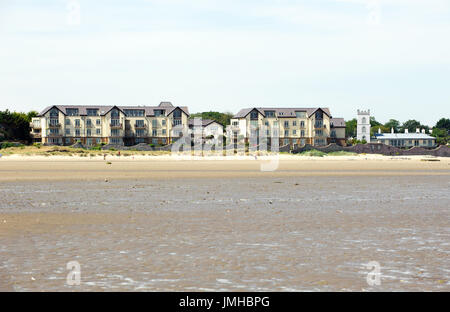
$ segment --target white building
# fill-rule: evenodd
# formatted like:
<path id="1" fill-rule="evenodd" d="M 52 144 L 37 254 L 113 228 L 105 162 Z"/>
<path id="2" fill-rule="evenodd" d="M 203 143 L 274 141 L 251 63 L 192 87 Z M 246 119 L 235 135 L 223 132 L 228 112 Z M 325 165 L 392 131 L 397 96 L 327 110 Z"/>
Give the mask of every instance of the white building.
<path id="1" fill-rule="evenodd" d="M 379 133 L 375 134 L 375 138 L 371 143 L 381 143 L 397 147 L 403 147 L 407 148 L 414 147 L 436 147 L 436 138 L 426 134 L 424 129 L 421 130 L 417 129 L 415 133 L 408 133 L 408 130 L 406 128 L 405 133 L 394 133 L 392 129 L 392 133 Z"/>
<path id="2" fill-rule="evenodd" d="M 370 142 L 370 137 L 371 137 L 370 133 L 371 129 L 370 122 L 370 110 L 365 111 L 361 110 L 357 110 L 357 140 L 361 141 L 365 140 L 366 142 Z"/>

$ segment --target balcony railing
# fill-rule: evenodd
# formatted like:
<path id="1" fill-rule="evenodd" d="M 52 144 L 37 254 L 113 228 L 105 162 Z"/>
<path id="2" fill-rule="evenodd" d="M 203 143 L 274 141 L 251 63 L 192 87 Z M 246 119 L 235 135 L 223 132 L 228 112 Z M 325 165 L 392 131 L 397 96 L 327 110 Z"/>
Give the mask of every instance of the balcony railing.
<path id="1" fill-rule="evenodd" d="M 111 122 L 110 127 L 112 129 L 123 129 L 123 124 L 119 123 L 121 124 L 112 124 Z"/>
<path id="2" fill-rule="evenodd" d="M 135 129 L 146 129 L 147 127 L 147 125 L 145 124 L 135 124 Z"/>
<path id="3" fill-rule="evenodd" d="M 36 123 L 30 122 L 30 128 L 39 129 L 41 129 L 41 125 L 40 123 Z"/>
<path id="4" fill-rule="evenodd" d="M 59 123 L 51 123 L 47 126 L 50 128 L 60 128 L 61 126 L 61 124 Z"/>

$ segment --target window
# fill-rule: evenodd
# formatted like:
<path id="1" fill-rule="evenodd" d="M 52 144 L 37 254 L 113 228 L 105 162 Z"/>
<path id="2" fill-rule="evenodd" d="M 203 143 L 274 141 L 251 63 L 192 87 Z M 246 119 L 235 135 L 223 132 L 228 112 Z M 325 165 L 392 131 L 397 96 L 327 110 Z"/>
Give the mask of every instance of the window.
<path id="1" fill-rule="evenodd" d="M 80 136 L 80 129 L 76 129 L 75 132 L 75 136 Z"/>
<path id="2" fill-rule="evenodd" d="M 128 117 L 143 117 L 145 114 L 145 110 L 139 109 L 125 109 L 124 112 Z"/>
<path id="3" fill-rule="evenodd" d="M 366 133 L 366 128 L 364 125 L 362 128 L 362 133 Z"/>
<path id="4" fill-rule="evenodd" d="M 320 119 L 316 119 L 315 124 L 315 128 L 322 128 L 323 126 L 323 121 Z"/>
<path id="5" fill-rule="evenodd" d="M 285 121 L 284 123 L 284 127 L 287 128 L 289 127 L 289 121 Z"/>
<path id="6" fill-rule="evenodd" d="M 98 116 L 98 109 L 87 109 L 87 116 Z"/>
<path id="7" fill-rule="evenodd" d="M 120 138 L 111 138 L 110 142 L 113 144 L 117 144 L 119 145 L 123 143 L 122 139 Z"/>
<path id="8" fill-rule="evenodd" d="M 271 118 L 275 117 L 275 111 L 264 111 L 265 115 L 267 118 Z"/>
<path id="9" fill-rule="evenodd" d="M 80 127 L 81 125 L 80 119 L 76 119 L 75 121 L 75 125 L 76 127 Z"/>
<path id="10" fill-rule="evenodd" d="M 181 125 L 182 124 L 182 120 L 180 119 L 174 119 L 174 126 Z"/>
<path id="11" fill-rule="evenodd" d="M 158 144 L 158 139 L 153 138 L 152 141 L 153 144 Z"/>
<path id="12" fill-rule="evenodd" d="M 111 126 L 120 126 L 120 119 L 111 119 Z"/>
<path id="13" fill-rule="evenodd" d="M 111 112 L 111 118 L 118 118 L 119 116 L 119 110 L 117 109 L 113 109 Z"/>
<path id="14" fill-rule="evenodd" d="M 316 111 L 315 115 L 315 119 L 321 119 L 319 120 L 323 119 L 323 112 L 321 110 L 317 110 L 319 111 Z"/>
<path id="15" fill-rule="evenodd" d="M 284 145 L 288 145 L 289 143 L 289 139 L 284 139 Z"/>
<path id="16" fill-rule="evenodd" d="M 59 124 L 59 120 L 54 118 L 50 118 L 52 119 L 49 119 L 50 126 L 57 126 Z"/>
<path id="17" fill-rule="evenodd" d="M 153 119 L 152 122 L 152 127 L 154 128 L 158 127 L 158 123 L 156 119 Z"/>
<path id="18" fill-rule="evenodd" d="M 101 134 L 101 129 L 96 129 L 96 134 L 99 135 Z"/>
<path id="19" fill-rule="evenodd" d="M 337 131 L 333 130 L 331 132 L 331 137 L 335 137 L 334 138 L 336 137 L 336 132 Z"/>
<path id="20" fill-rule="evenodd" d="M 136 127 L 144 127 L 144 120 L 136 120 Z"/>
<path id="21" fill-rule="evenodd" d="M 70 126 L 70 119 L 65 119 L 65 124 L 66 126 Z"/>
<path id="22" fill-rule="evenodd" d="M 267 121 L 265 121 L 265 126 L 268 127 L 269 127 L 269 122 Z"/>
<path id="23" fill-rule="evenodd" d="M 91 136 L 92 134 L 91 133 L 91 129 L 87 129 L 86 132 L 87 132 L 87 136 Z"/>
<path id="24" fill-rule="evenodd" d="M 305 122 L 303 121 L 300 122 L 300 127 L 303 128 L 305 127 Z"/>
<path id="25" fill-rule="evenodd" d="M 66 110 L 66 114 L 69 116 L 77 116 L 79 115 L 79 111 L 78 108 L 67 108 Z"/>
<path id="26" fill-rule="evenodd" d="M 101 120 L 99 119 L 96 120 L 96 124 L 98 127 L 101 123 Z"/>
<path id="27" fill-rule="evenodd" d="M 296 117 L 299 118 L 306 118 L 306 112 L 302 111 L 297 111 L 296 113 Z"/>
<path id="28" fill-rule="evenodd" d="M 173 118 L 181 118 L 181 111 L 180 109 L 176 109 L 173 113 Z"/>
<path id="29" fill-rule="evenodd" d="M 71 139 L 70 138 L 66 138 L 65 140 L 65 144 L 70 144 L 71 143 Z"/>
<path id="30" fill-rule="evenodd" d="M 284 132 L 284 136 L 289 136 L 289 130 L 285 130 Z"/>
<path id="31" fill-rule="evenodd" d="M 162 121 L 162 126 L 166 126 L 166 121 L 164 118 Z M 181 124 L 181 123 L 180 122 L 180 124 Z"/>
<path id="32" fill-rule="evenodd" d="M 50 112 L 50 116 L 51 118 L 54 117 L 59 117 L 59 111 L 55 108 L 53 108 Z"/>
<path id="33" fill-rule="evenodd" d="M 145 130 L 141 129 L 137 129 L 136 132 L 136 136 L 141 137 L 145 136 Z"/>
<path id="34" fill-rule="evenodd" d="M 120 130 L 118 129 L 111 129 L 111 136 L 120 136 Z"/>
<path id="35" fill-rule="evenodd" d="M 87 127 L 93 126 L 92 125 L 91 119 L 87 119 L 86 122 Z"/>
<path id="36" fill-rule="evenodd" d="M 50 134 L 55 135 L 59 135 L 59 129 L 55 128 L 51 128 L 50 130 Z"/>
<path id="37" fill-rule="evenodd" d="M 70 129 L 65 129 L 65 134 L 66 136 L 70 135 Z"/>
<path id="38" fill-rule="evenodd" d="M 302 136 L 300 137 L 305 137 L 305 130 L 301 130 L 300 135 Z"/>
<path id="39" fill-rule="evenodd" d="M 366 124 L 366 119 L 364 116 L 362 119 L 362 124 Z"/>
<path id="40" fill-rule="evenodd" d="M 297 125 L 297 121 L 293 121 L 293 126 L 296 127 Z"/>
<path id="41" fill-rule="evenodd" d="M 154 113 L 156 117 L 158 117 L 164 115 L 165 110 L 155 110 Z M 174 115 L 175 117 L 175 112 Z"/>
<path id="42" fill-rule="evenodd" d="M 296 135 L 296 130 L 293 130 L 293 135 Z"/>
<path id="43" fill-rule="evenodd" d="M 323 136 L 323 131 L 321 130 L 317 130 L 315 131 L 316 135 L 317 136 Z"/>
<path id="44" fill-rule="evenodd" d="M 162 135 L 166 135 L 166 129 L 162 129 Z"/>
<path id="45" fill-rule="evenodd" d="M 258 119 L 258 112 L 254 110 L 254 112 L 253 110 L 250 114 L 250 119 Z"/>
<path id="46" fill-rule="evenodd" d="M 239 122 L 237 121 L 233 121 L 232 124 L 234 126 L 238 126 L 239 124 Z"/>
<path id="47" fill-rule="evenodd" d="M 145 143 L 145 139 L 143 138 L 136 138 L 135 141 L 136 144 Z"/>
<path id="48" fill-rule="evenodd" d="M 92 138 L 87 138 L 86 142 L 88 146 L 91 146 L 93 142 Z"/>
<path id="49" fill-rule="evenodd" d="M 99 138 L 96 139 L 96 144 L 100 144 L 101 143 L 101 139 Z"/>
<path id="50" fill-rule="evenodd" d="M 154 129 L 152 131 L 152 136 L 157 136 L 157 131 L 158 130 Z"/>

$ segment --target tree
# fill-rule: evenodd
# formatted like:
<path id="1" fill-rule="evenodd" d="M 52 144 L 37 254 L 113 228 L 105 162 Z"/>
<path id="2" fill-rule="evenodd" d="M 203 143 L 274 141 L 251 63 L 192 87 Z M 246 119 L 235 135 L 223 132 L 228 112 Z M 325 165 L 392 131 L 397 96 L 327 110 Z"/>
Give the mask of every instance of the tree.
<path id="1" fill-rule="evenodd" d="M 370 119 L 370 123 L 371 127 L 374 127 L 382 125 L 380 122 L 376 121 L 375 117 L 371 116 Z"/>
<path id="2" fill-rule="evenodd" d="M 355 117 L 354 119 L 346 121 L 346 136 L 349 137 L 356 137 L 357 125 L 357 120 Z"/>
<path id="3" fill-rule="evenodd" d="M 389 129 L 389 131 L 393 128 L 395 132 L 399 132 L 400 130 L 401 124 L 398 120 L 392 119 L 389 120 L 389 121 L 384 124 L 384 127 L 388 129 Z"/>
<path id="4" fill-rule="evenodd" d="M 31 130 L 29 125 L 33 117 L 37 116 L 37 113 L 33 111 L 28 113 L 12 112 L 7 110 L 3 111 L 0 111 L 0 140 L 26 141 L 30 142 L 30 132 Z"/>
<path id="5" fill-rule="evenodd" d="M 447 129 L 445 130 L 450 131 L 450 119 L 442 118 L 436 123 L 435 128 L 442 129 Z"/>
<path id="6" fill-rule="evenodd" d="M 233 114 L 229 112 L 227 112 L 223 113 L 210 111 L 211 112 L 203 112 L 197 113 L 190 115 L 190 119 L 199 118 L 206 119 L 210 119 L 215 121 L 221 124 L 225 127 L 230 124 L 230 120 L 233 116 Z"/>
<path id="7" fill-rule="evenodd" d="M 404 122 L 401 128 L 401 130 L 403 133 L 405 129 L 408 129 L 409 132 L 415 132 L 417 128 L 421 129 L 421 125 L 419 121 L 415 120 L 409 120 L 405 122 Z"/>

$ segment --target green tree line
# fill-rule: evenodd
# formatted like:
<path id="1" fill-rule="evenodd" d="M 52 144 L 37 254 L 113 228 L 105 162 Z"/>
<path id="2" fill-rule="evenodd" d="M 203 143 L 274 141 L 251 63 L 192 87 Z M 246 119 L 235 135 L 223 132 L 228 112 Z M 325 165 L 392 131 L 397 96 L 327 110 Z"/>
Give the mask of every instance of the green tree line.
<path id="1" fill-rule="evenodd" d="M 27 113 L 19 112 L 12 112 L 8 110 L 0 111 L 0 141 L 18 141 L 29 142 L 31 141 L 30 134 L 30 123 L 33 117 L 36 117 L 38 113 L 33 111 Z"/>
<path id="2" fill-rule="evenodd" d="M 230 124 L 230 121 L 233 116 L 234 115 L 230 112 L 221 113 L 219 112 L 209 111 L 211 112 L 203 112 L 192 114 L 190 115 L 190 119 L 199 118 L 206 119 L 210 119 L 215 121 L 221 124 L 225 127 Z"/>

